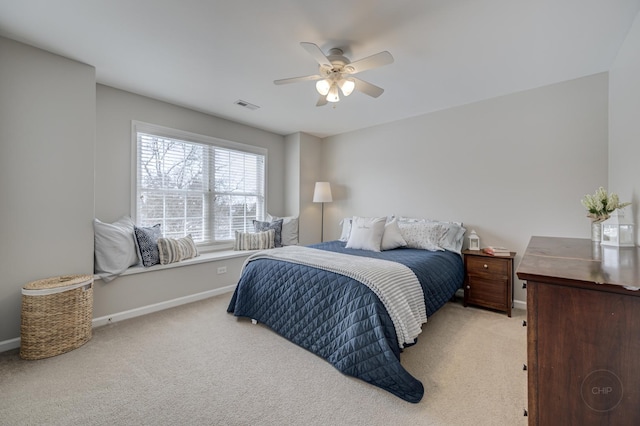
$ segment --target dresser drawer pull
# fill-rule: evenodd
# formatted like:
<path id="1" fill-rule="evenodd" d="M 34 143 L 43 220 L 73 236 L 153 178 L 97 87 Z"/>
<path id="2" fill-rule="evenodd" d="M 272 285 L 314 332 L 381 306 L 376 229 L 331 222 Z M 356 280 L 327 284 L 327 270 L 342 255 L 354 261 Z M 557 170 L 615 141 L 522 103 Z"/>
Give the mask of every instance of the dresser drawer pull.
<path id="1" fill-rule="evenodd" d="M 488 269 L 488 266 L 489 265 L 485 264 L 482 266 L 486 269 Z"/>
<path id="2" fill-rule="evenodd" d="M 522 289 L 526 289 L 527 287 L 527 283 L 526 282 L 522 284 Z"/>
<path id="3" fill-rule="evenodd" d="M 527 324 L 526 320 L 523 320 L 522 322 L 522 326 L 525 327 L 527 326 Z"/>
<path id="4" fill-rule="evenodd" d="M 469 289 L 471 288 L 468 284 L 466 288 Z"/>
<path id="5" fill-rule="evenodd" d="M 526 409 L 524 411 L 524 417 L 528 417 L 528 413 Z"/>
<path id="6" fill-rule="evenodd" d="M 527 369 L 527 365 L 525 364 L 523 364 L 523 371 L 526 371 Z"/>

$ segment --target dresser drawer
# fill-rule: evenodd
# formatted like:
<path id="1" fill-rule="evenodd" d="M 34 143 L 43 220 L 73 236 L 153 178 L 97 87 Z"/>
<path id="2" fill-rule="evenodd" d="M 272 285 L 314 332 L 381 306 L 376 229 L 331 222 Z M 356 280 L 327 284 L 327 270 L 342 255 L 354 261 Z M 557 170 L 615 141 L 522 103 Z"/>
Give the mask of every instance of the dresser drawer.
<path id="1" fill-rule="evenodd" d="M 507 276 L 509 267 L 509 258 L 502 259 L 500 258 L 468 256 L 465 260 L 468 274 L 482 275 L 487 274 L 494 277 L 499 276 Z"/>

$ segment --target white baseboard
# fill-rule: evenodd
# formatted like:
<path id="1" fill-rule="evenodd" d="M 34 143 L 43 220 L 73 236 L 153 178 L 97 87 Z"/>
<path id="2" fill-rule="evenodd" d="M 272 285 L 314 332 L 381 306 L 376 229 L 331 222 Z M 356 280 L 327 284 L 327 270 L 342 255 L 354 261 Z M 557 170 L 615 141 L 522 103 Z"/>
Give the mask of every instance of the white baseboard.
<path id="1" fill-rule="evenodd" d="M 20 338 L 18 337 L 16 338 L 15 338 L 3 341 L 0 341 L 0 352 L 2 352 L 18 348 L 20 347 Z"/>
<path id="2" fill-rule="evenodd" d="M 234 291 L 235 285 L 224 287 L 174 299 L 146 306 L 125 311 L 93 319 L 92 324 L 93 328 L 140 316 L 197 301 Z M 2 352 L 18 348 L 20 347 L 20 337 L 9 339 L 10 340 L 0 341 L 0 352 Z"/>
<path id="3" fill-rule="evenodd" d="M 129 310 L 93 319 L 92 324 L 93 328 L 109 324 L 140 316 L 197 301 L 234 291 L 236 285 L 232 285 L 187 296 Z"/>
<path id="4" fill-rule="evenodd" d="M 518 300 L 514 300 L 513 304 L 513 308 L 517 309 L 526 310 L 527 308 L 526 302 L 524 301 Z"/>

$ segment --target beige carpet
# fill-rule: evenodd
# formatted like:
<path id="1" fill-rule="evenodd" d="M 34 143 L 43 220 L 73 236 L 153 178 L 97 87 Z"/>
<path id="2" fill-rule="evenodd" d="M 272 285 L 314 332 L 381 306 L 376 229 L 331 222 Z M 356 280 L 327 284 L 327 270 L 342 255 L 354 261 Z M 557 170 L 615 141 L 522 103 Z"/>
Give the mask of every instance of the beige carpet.
<path id="1" fill-rule="evenodd" d="M 406 369 L 425 384 L 425 396 L 419 404 L 412 404 L 357 379 L 344 376 L 325 361 L 285 340 L 267 328 L 226 314 L 229 294 L 96 329 L 92 340 L 82 347 L 63 355 L 38 361 L 21 361 L 16 350 L 0 354 L 0 425 L 284 425 L 525 425 L 526 372 L 521 369 L 526 359 L 526 328 L 521 326 L 525 311 L 515 310 L 512 318 L 499 313 L 449 303 L 433 316 L 423 328 L 418 344 L 406 350 L 401 358 Z"/>

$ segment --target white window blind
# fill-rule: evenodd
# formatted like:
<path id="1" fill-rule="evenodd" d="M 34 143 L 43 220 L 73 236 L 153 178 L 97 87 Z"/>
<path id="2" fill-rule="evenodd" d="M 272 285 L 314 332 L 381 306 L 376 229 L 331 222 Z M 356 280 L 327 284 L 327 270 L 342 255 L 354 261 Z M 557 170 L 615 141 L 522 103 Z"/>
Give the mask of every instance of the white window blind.
<path id="1" fill-rule="evenodd" d="M 193 141 L 150 132 L 136 130 L 136 166 L 137 170 L 136 189 L 136 221 L 139 226 L 151 226 L 160 223 L 164 237 L 179 237 L 190 234 L 198 244 L 212 244 L 235 239 L 235 230 L 244 231 L 253 231 L 253 220 L 263 220 L 265 210 L 265 155 L 213 144 Z M 224 141 L 224 145 L 234 145 L 230 142 Z"/>

